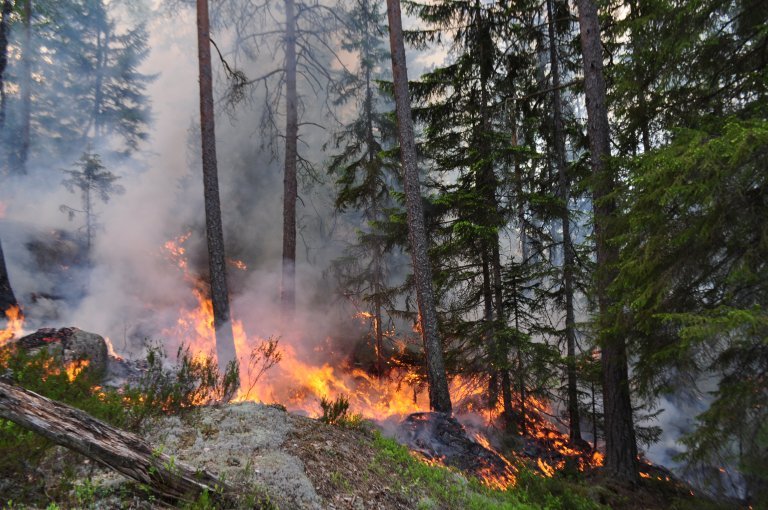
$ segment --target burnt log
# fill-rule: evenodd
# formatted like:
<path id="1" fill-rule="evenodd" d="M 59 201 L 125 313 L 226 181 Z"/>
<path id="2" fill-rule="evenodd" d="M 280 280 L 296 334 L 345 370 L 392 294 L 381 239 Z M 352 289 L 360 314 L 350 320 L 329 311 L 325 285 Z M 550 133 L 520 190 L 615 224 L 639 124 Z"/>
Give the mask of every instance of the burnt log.
<path id="1" fill-rule="evenodd" d="M 135 434 L 115 428 L 79 410 L 8 383 L 5 379 L 0 378 L 0 417 L 41 435 L 54 443 L 75 451 L 149 488 L 161 498 L 167 501 L 193 502 L 205 491 L 222 506 L 232 506 L 235 500 L 231 487 L 205 470 L 197 470 L 181 463 L 156 449 Z"/>

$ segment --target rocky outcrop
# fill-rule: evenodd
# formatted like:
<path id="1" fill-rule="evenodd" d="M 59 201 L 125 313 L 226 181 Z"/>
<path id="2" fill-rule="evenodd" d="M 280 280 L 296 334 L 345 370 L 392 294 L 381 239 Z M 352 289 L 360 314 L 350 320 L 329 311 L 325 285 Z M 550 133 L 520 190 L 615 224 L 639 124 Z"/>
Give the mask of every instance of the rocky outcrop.
<path id="1" fill-rule="evenodd" d="M 34 354 L 44 349 L 52 356 L 61 357 L 62 362 L 66 364 L 76 361 L 89 360 L 88 370 L 99 379 L 106 375 L 109 363 L 108 349 L 104 338 L 99 335 L 81 330 L 75 327 L 59 328 L 43 328 L 29 335 L 22 337 L 12 344 Z"/>

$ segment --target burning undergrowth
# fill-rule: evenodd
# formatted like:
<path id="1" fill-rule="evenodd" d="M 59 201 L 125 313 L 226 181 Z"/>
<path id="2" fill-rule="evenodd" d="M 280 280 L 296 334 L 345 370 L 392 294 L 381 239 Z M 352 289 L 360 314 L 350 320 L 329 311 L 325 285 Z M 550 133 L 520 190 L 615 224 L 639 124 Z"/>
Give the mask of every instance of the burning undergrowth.
<path id="1" fill-rule="evenodd" d="M 316 418 L 322 415 L 321 403 L 345 399 L 353 412 L 378 423 L 384 429 L 395 435 L 428 463 L 449 465 L 476 476 L 492 488 L 503 489 L 514 485 L 519 464 L 551 477 L 558 471 L 569 468 L 585 471 L 602 465 L 602 455 L 598 452 L 574 446 L 546 418 L 547 404 L 530 395 L 526 399 L 526 428 L 530 433 L 520 438 L 509 460 L 492 446 L 492 432 L 501 429 L 501 405 L 489 410 L 485 404 L 487 385 L 479 378 L 456 376 L 450 380 L 450 392 L 460 420 L 422 412 L 429 408 L 424 375 L 417 369 L 395 360 L 409 357 L 409 342 L 389 333 L 393 354 L 383 377 L 368 370 L 351 355 L 338 352 L 331 339 L 319 342 L 311 353 L 303 352 L 291 336 L 280 338 L 259 338 L 247 333 L 242 322 L 235 318 L 232 323 L 240 366 L 240 389 L 234 400 L 280 403 L 290 411 Z M 213 310 L 202 280 L 191 272 L 184 243 L 190 238 L 188 233 L 164 244 L 166 254 L 190 285 L 193 306 L 180 309 L 176 324 L 162 332 L 164 337 L 184 341 L 194 353 L 214 353 L 215 349 L 213 334 Z M 245 269 L 242 263 L 231 261 L 232 268 Z M 365 320 L 365 312 L 356 315 Z"/>
<path id="2" fill-rule="evenodd" d="M 458 419 L 424 412 L 429 406 L 424 377 L 418 369 L 404 364 L 391 363 L 383 376 L 372 373 L 350 355 L 335 349 L 333 340 L 326 338 L 308 352 L 297 339 L 307 335 L 299 333 L 263 338 L 248 333 L 243 322 L 235 318 L 232 323 L 239 362 L 239 388 L 231 395 L 235 401 L 252 401 L 280 404 L 292 412 L 316 418 L 322 415 L 321 402 L 347 399 L 351 411 L 375 422 L 398 438 L 427 463 L 447 465 L 476 476 L 491 488 L 505 489 L 515 484 L 517 471 L 524 465 L 548 477 L 569 468 L 585 471 L 602 465 L 602 457 L 598 452 L 573 446 L 547 419 L 547 404 L 529 395 L 525 402 L 526 435 L 518 436 L 515 449 L 504 449 L 504 456 L 493 445 L 502 427 L 501 406 L 487 409 L 487 384 L 479 378 L 457 375 L 450 380 L 450 391 Z M 175 323 L 162 330 L 166 350 L 185 345 L 188 366 L 208 366 L 213 360 L 215 341 L 213 333 L 213 311 L 205 280 L 191 270 L 185 245 L 191 234 L 186 234 L 165 243 L 164 253 L 181 274 L 189 289 L 189 296 L 179 309 Z M 18 336 L 23 327 L 18 309 L 8 311 L 8 325 L 0 335 L 0 342 Z M 48 343 L 58 335 L 60 343 L 67 344 L 68 333 L 45 330 L 32 335 L 27 341 Z M 408 339 L 397 339 L 393 332 L 391 342 L 395 360 L 408 357 L 410 348 Z M 136 381 L 135 372 L 128 363 L 117 363 L 111 373 L 120 368 Z M 230 264 L 234 271 L 246 271 L 246 265 L 233 259 Z"/>

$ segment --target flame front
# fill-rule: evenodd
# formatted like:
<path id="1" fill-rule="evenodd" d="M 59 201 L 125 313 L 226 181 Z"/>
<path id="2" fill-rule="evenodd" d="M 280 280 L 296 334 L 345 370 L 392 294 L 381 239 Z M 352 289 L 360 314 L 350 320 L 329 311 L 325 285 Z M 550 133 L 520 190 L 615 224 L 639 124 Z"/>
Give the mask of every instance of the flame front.
<path id="1" fill-rule="evenodd" d="M 299 353 L 289 338 L 282 338 L 279 343 L 280 361 L 266 375 L 253 364 L 253 353 L 270 340 L 247 335 L 242 322 L 233 318 L 232 324 L 240 370 L 241 385 L 235 401 L 278 402 L 290 410 L 316 417 L 321 415 L 320 399 L 333 400 L 343 396 L 349 400 L 349 408 L 365 418 L 380 421 L 401 419 L 407 415 L 430 408 L 423 375 L 408 367 L 394 366 L 385 377 L 378 377 L 342 362 L 333 367 L 328 363 L 312 363 Z M 164 337 L 178 340 L 188 346 L 193 355 L 216 356 L 212 301 L 207 296 L 207 285 L 190 273 L 183 244 L 190 237 L 188 233 L 164 244 L 166 251 L 191 285 L 196 307 L 180 309 L 176 325 L 162 332 Z M 525 403 L 527 428 L 531 436 L 553 453 L 548 460 L 538 459 L 538 468 L 546 477 L 565 467 L 567 457 L 577 459 L 580 470 L 602 466 L 602 453 L 582 451 L 571 446 L 566 435 L 554 429 L 544 417 L 549 413 L 547 404 L 533 396 L 527 396 Z M 456 376 L 448 383 L 455 410 L 481 417 L 486 427 L 497 422 L 503 409 L 500 402 L 492 409 L 487 409 L 487 382 L 470 376 Z M 517 468 L 491 446 L 490 442 L 482 433 L 476 432 L 473 437 L 481 445 L 497 454 L 506 464 L 503 474 L 489 467 L 477 470 L 481 481 L 489 487 L 502 490 L 515 485 Z M 355 316 L 364 321 L 373 321 L 374 315 L 364 310 Z M 440 459 L 429 459 L 428 463 L 441 464 Z M 394 342 L 404 348 L 405 341 Z"/>
<path id="2" fill-rule="evenodd" d="M 4 312 L 7 319 L 6 329 L 0 330 L 0 347 L 12 339 L 22 335 L 23 331 L 24 318 L 19 307 L 14 305 Z"/>

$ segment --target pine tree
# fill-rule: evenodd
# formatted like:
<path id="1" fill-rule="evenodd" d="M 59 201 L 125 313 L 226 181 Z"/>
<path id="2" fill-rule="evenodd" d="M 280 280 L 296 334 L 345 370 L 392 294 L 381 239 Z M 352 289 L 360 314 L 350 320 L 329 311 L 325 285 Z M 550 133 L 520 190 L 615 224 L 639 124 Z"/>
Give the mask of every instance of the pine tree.
<path id="1" fill-rule="evenodd" d="M 299 151 L 299 133 L 312 123 L 303 118 L 307 106 L 305 99 L 306 89 L 310 90 L 313 97 L 322 96 L 336 81 L 335 65 L 344 67 L 334 49 L 332 38 L 340 23 L 335 11 L 327 6 L 314 2 L 286 0 L 277 4 L 245 1 L 228 3 L 222 14 L 222 24 L 241 34 L 234 52 L 259 63 L 259 76 L 250 77 L 236 70 L 235 84 L 229 95 L 230 104 L 242 100 L 248 90 L 253 96 L 264 90 L 261 118 L 263 147 L 268 147 L 277 157 L 278 147 L 276 140 L 283 140 L 283 238 L 280 300 L 285 326 L 290 325 L 295 311 L 296 289 L 296 249 L 298 182 L 301 175 L 314 175 L 315 168 Z M 276 27 L 271 26 L 274 19 L 284 20 Z M 258 59 L 268 57 L 268 64 L 264 65 Z M 278 124 L 285 115 L 283 127 Z"/>
<path id="2" fill-rule="evenodd" d="M 217 357 L 220 372 L 229 371 L 231 364 L 237 362 L 237 358 L 231 321 L 226 273 L 226 264 L 219 192 L 214 115 L 213 91 L 209 23 L 208 0 L 197 0 L 197 30 L 200 89 L 200 114 L 203 180 L 206 230 L 211 286 L 211 297 L 213 309 Z"/>
<path id="3" fill-rule="evenodd" d="M 13 9 L 13 3 L 9 0 L 3 0 L 0 12 L 0 134 L 4 130 L 6 114 L 6 94 L 4 77 L 8 61 L 8 49 L 9 45 L 8 36 L 10 19 Z"/>
<path id="4" fill-rule="evenodd" d="M 449 393 L 441 340 L 439 335 L 437 314 L 432 284 L 432 273 L 427 251 L 427 243 L 416 155 L 416 150 L 407 74 L 400 5 L 399 0 L 387 0 L 387 12 L 390 30 L 390 46 L 392 66 L 393 83 L 404 186 L 408 227 L 408 236 L 412 259 L 419 314 L 419 322 L 424 346 L 429 392 L 430 407 L 435 411 L 449 413 L 452 407 Z"/>
<path id="5" fill-rule="evenodd" d="M 451 309 L 444 328 L 448 335 L 474 338 L 473 348 L 481 353 L 483 370 L 489 373 L 489 407 L 495 407 L 500 384 L 505 402 L 504 412 L 509 416 L 512 411 L 508 358 L 509 346 L 503 333 L 507 322 L 504 307 L 499 229 L 506 223 L 497 199 L 501 192 L 497 173 L 503 161 L 508 160 L 507 141 L 499 132 L 500 104 L 496 90 L 498 81 L 502 79 L 497 70 L 501 54 L 498 45 L 503 27 L 499 10 L 479 3 L 450 3 L 415 6 L 414 11 L 430 25 L 422 32 L 411 34 L 410 40 L 423 47 L 440 30 L 449 33 L 454 25 L 464 26 L 452 38 L 451 47 L 459 54 L 453 63 L 424 75 L 414 90 L 414 96 L 420 104 L 415 116 L 425 124 L 423 151 L 432 161 L 434 173 L 451 177 L 434 179 L 436 195 L 432 200 L 434 230 L 431 234 L 438 296 L 445 296 Z"/>

